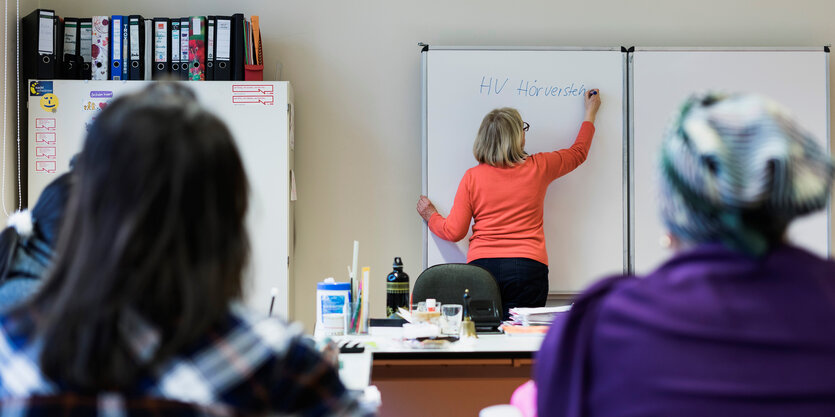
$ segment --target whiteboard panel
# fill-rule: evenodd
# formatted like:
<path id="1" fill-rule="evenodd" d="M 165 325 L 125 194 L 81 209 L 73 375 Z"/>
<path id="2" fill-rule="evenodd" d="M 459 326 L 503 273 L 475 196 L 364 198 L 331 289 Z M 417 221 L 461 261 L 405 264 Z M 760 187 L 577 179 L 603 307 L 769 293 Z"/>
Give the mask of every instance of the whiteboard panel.
<path id="1" fill-rule="evenodd" d="M 230 129 L 242 158 L 250 186 L 250 202 L 247 219 L 251 249 L 251 257 L 244 288 L 245 301 L 252 308 L 264 312 L 269 308 L 271 287 L 279 288 L 275 310 L 281 317 L 289 317 L 289 270 L 286 258 L 289 254 L 289 158 L 288 133 L 290 129 L 287 103 L 292 101 L 292 89 L 288 82 L 230 82 L 212 81 L 186 84 L 196 95 L 201 104 L 218 116 Z M 139 90 L 148 84 L 143 81 L 49 81 L 60 103 L 55 112 L 47 112 L 39 106 L 40 96 L 29 97 L 28 200 L 33 205 L 44 187 L 56 177 L 68 170 L 70 159 L 81 150 L 88 126 L 104 106 L 116 97 Z M 47 156 L 38 148 L 51 148 L 51 155 Z"/>
<path id="2" fill-rule="evenodd" d="M 828 70 L 827 55 L 821 47 L 821 51 L 801 51 L 679 50 L 675 51 L 653 50 L 638 50 L 632 55 L 633 93 L 632 113 L 634 132 L 634 236 L 635 270 L 638 274 L 649 272 L 671 255 L 670 250 L 660 248 L 659 239 L 666 231 L 658 215 L 658 183 L 657 179 L 658 153 L 664 132 L 679 104 L 693 92 L 710 90 L 730 92 L 755 93 L 776 100 L 791 111 L 800 125 L 810 131 L 824 149 L 828 149 L 828 95 L 827 80 Z M 829 253 L 828 214 L 824 211 L 794 221 L 789 231 L 789 240 L 823 256 Z"/>
<path id="3" fill-rule="evenodd" d="M 485 114 L 498 107 L 515 107 L 532 127 L 526 135 L 527 153 L 545 152 L 568 147 L 574 142 L 583 118 L 584 109 L 582 90 L 599 87 L 603 104 L 598 115 L 595 135 L 587 161 L 574 171 L 552 183 L 547 192 L 544 213 L 544 224 L 549 261 L 551 292 L 573 292 L 581 290 L 594 280 L 606 274 L 621 273 L 624 268 L 624 167 L 623 163 L 625 59 L 620 51 L 488 50 L 430 50 L 425 53 L 426 134 L 424 174 L 427 194 L 442 215 L 448 215 L 460 180 L 467 169 L 476 165 L 472 149 L 477 130 Z M 443 241 L 427 229 L 427 265 L 465 261 L 470 233 L 459 243 Z"/>

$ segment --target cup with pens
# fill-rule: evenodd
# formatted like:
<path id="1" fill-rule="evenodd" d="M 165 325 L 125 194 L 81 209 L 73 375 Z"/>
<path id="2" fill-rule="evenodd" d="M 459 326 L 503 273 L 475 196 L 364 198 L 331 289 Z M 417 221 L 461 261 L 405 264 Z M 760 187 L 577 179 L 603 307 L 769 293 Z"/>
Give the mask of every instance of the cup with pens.
<path id="1" fill-rule="evenodd" d="M 351 281 L 356 281 L 355 285 L 356 289 L 351 305 L 350 320 L 348 326 L 348 334 L 369 334 L 369 303 L 368 298 L 370 267 L 362 267 L 361 279 Z"/>

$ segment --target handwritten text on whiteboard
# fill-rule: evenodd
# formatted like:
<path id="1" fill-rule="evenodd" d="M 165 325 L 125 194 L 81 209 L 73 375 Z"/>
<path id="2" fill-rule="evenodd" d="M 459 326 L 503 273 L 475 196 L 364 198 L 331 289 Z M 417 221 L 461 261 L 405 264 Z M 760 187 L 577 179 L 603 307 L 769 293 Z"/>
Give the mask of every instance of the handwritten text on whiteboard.
<path id="1" fill-rule="evenodd" d="M 479 94 L 488 96 L 493 95 L 512 95 L 526 97 L 569 97 L 584 96 L 586 92 L 584 84 L 575 82 L 567 83 L 541 82 L 538 80 L 531 80 L 521 79 L 517 81 L 507 77 L 503 77 L 483 76 L 479 85 Z"/>

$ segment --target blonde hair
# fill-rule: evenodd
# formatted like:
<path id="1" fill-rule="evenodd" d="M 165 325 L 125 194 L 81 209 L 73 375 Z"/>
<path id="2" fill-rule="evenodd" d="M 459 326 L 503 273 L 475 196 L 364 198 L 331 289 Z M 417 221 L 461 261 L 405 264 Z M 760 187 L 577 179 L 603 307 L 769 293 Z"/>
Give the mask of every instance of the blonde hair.
<path id="1" fill-rule="evenodd" d="M 473 147 L 474 158 L 480 163 L 484 163 L 496 167 L 511 167 L 523 161 L 527 155 L 524 151 L 522 142 L 523 128 L 523 123 L 520 113 L 514 108 L 505 107 L 493 110 L 485 116 L 478 131 Z"/>

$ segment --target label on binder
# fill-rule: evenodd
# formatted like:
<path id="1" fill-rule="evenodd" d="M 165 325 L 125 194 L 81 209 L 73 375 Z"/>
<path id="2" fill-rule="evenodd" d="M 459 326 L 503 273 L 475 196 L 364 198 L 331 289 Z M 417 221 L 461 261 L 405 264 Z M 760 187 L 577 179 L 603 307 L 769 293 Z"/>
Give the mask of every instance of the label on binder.
<path id="1" fill-rule="evenodd" d="M 130 22 L 130 60 L 134 61 L 138 61 L 140 58 L 140 52 L 139 37 L 140 33 L 139 20 L 134 18 Z"/>
<path id="2" fill-rule="evenodd" d="M 171 63 L 180 63 L 180 53 L 181 49 L 180 38 L 180 33 L 179 22 L 172 22 L 171 39 Z"/>
<path id="3" fill-rule="evenodd" d="M 111 60 L 116 61 L 121 60 L 122 54 L 121 50 L 122 44 L 120 39 L 121 29 L 121 18 L 114 17 L 111 21 L 112 33 L 111 39 L 112 51 L 112 55 Z"/>
<path id="4" fill-rule="evenodd" d="M 214 22 L 211 22 L 208 26 L 207 41 L 207 45 L 206 52 L 208 60 L 214 60 Z"/>
<path id="5" fill-rule="evenodd" d="M 80 36 L 79 53 L 83 58 L 85 62 L 90 62 L 92 54 L 92 23 L 88 22 L 81 22 L 80 25 Z"/>
<path id="6" fill-rule="evenodd" d="M 65 53 L 74 54 L 77 48 L 76 47 L 78 40 L 77 38 L 78 34 L 77 27 L 78 29 L 78 21 L 73 21 L 68 20 L 65 22 L 64 41 L 64 49 Z"/>
<path id="7" fill-rule="evenodd" d="M 219 60 L 230 60 L 231 38 L 231 20 L 225 19 L 218 19 L 216 23 L 217 27 L 217 39 L 215 40 L 217 43 L 215 58 Z"/>
<path id="8" fill-rule="evenodd" d="M 53 35 L 54 27 L 54 14 L 41 10 L 39 19 L 38 48 L 40 53 L 46 54 L 50 54 L 54 53 L 54 39 Z"/>
<path id="9" fill-rule="evenodd" d="M 167 61 L 168 49 L 168 38 L 167 22 L 156 22 L 155 33 L 154 62 L 161 62 L 163 63 Z"/>
<path id="10" fill-rule="evenodd" d="M 186 66 L 189 59 L 189 26 L 188 19 L 181 21 L 180 31 L 181 29 L 180 42 L 180 46 L 181 50 L 180 55 L 180 62 L 186 62 Z"/>

